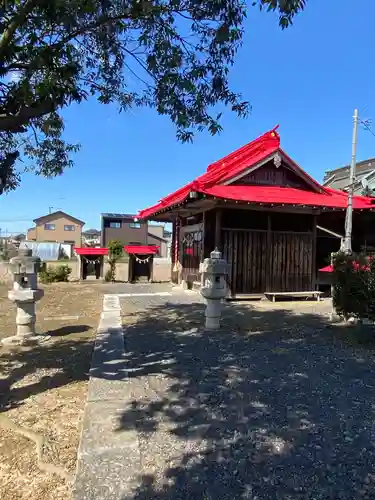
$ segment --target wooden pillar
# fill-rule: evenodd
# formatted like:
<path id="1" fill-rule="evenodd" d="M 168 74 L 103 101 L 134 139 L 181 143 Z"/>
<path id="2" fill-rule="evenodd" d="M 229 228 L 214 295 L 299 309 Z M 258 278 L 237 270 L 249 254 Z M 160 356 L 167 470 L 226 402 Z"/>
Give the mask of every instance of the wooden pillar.
<path id="1" fill-rule="evenodd" d="M 267 251 L 266 259 L 267 263 L 266 270 L 266 292 L 268 292 L 272 291 L 271 289 L 271 285 L 272 267 L 273 269 L 272 263 L 272 259 L 273 253 L 271 248 L 272 238 L 271 215 L 269 212 L 267 219 L 267 248 L 266 253 Z"/>
<path id="2" fill-rule="evenodd" d="M 177 283 L 181 285 L 182 279 L 182 266 L 181 262 L 182 258 L 181 254 L 182 242 L 182 221 L 180 217 L 176 217 L 176 229 L 175 252 L 175 266 L 177 273 Z"/>
<path id="3" fill-rule="evenodd" d="M 203 212 L 203 220 L 202 235 L 201 250 L 200 261 L 201 263 L 204 261 L 205 257 L 205 253 L 206 237 L 206 228 L 207 224 L 206 219 L 206 212 Z"/>
<path id="4" fill-rule="evenodd" d="M 222 209 L 220 208 L 216 208 L 215 215 L 216 216 L 215 221 L 215 248 L 216 248 L 221 251 L 221 238 L 222 218 Z"/>
<path id="5" fill-rule="evenodd" d="M 312 271 L 312 290 L 316 290 L 317 275 L 316 277 L 317 270 L 316 266 L 317 234 L 317 217 L 315 214 L 313 217 L 312 238 Z"/>
<path id="6" fill-rule="evenodd" d="M 173 283 L 174 281 L 174 277 L 176 261 L 175 247 L 176 243 L 176 218 L 174 218 L 172 225 L 172 238 L 170 251 L 171 265 L 171 279 Z"/>
<path id="7" fill-rule="evenodd" d="M 82 278 L 82 264 L 81 255 L 77 254 L 77 265 L 78 269 L 77 270 L 78 278 L 81 282 Z"/>
<path id="8" fill-rule="evenodd" d="M 176 216 L 173 222 L 172 233 L 171 256 L 171 269 L 172 281 L 178 282 L 177 274 L 179 270 L 179 263 L 180 241 L 180 234 L 181 222 L 180 217 Z"/>
<path id="9" fill-rule="evenodd" d="M 154 274 L 154 262 L 153 255 L 151 255 L 150 258 L 149 263 L 148 261 L 149 267 L 149 281 L 152 282 L 153 282 Z"/>

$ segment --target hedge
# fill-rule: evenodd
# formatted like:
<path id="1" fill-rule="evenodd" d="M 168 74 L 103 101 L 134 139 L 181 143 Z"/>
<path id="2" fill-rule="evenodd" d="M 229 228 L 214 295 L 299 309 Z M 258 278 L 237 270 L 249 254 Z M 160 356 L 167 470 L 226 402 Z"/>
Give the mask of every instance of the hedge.
<path id="1" fill-rule="evenodd" d="M 361 254 L 354 254 L 348 255 L 342 252 L 339 252 L 333 255 L 333 304 L 337 313 L 347 318 L 352 317 L 359 319 L 367 319 L 375 321 L 375 259 Z"/>

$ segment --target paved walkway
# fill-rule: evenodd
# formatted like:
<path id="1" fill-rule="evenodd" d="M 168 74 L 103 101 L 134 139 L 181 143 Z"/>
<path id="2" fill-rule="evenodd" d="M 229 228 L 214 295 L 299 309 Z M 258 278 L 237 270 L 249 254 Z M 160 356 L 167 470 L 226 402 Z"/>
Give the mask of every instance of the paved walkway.
<path id="1" fill-rule="evenodd" d="M 221 332 L 205 333 L 201 331 L 203 307 L 194 294 L 186 295 L 170 289 L 124 287 L 118 293 L 127 295 L 106 298 L 93 361 L 74 500 L 137 500 L 306 499 L 340 499 L 375 498 L 375 427 L 375 365 L 373 355 L 361 349 L 354 350 L 335 343 L 323 314 L 330 309 L 324 304 L 298 304 L 292 312 L 282 304 L 259 304 L 252 308 L 240 304 L 227 306 L 224 316 L 224 328 Z M 124 340 L 120 327 L 124 325 Z"/>

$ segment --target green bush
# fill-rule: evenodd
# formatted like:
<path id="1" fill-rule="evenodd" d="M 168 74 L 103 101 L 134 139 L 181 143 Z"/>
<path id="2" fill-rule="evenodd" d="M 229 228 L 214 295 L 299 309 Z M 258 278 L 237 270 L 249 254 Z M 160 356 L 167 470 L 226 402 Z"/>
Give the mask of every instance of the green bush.
<path id="1" fill-rule="evenodd" d="M 116 265 L 119 260 L 123 257 L 123 243 L 118 240 L 111 240 L 108 245 L 108 256 L 107 261 L 110 267 L 106 274 L 105 279 L 107 281 L 115 282 L 116 278 Z"/>
<path id="2" fill-rule="evenodd" d="M 342 252 L 338 252 L 334 257 L 333 262 L 333 284 L 334 288 L 333 299 L 333 303 L 337 313 L 342 315 L 347 318 L 352 317 L 363 319 L 375 320 L 375 259 L 359 254 L 346 255 Z"/>
<path id="3" fill-rule="evenodd" d="M 72 270 L 69 266 L 65 265 L 61 265 L 56 267 L 47 267 L 49 268 L 44 267 L 39 273 L 39 278 L 41 282 L 46 284 L 56 282 L 68 282 Z"/>

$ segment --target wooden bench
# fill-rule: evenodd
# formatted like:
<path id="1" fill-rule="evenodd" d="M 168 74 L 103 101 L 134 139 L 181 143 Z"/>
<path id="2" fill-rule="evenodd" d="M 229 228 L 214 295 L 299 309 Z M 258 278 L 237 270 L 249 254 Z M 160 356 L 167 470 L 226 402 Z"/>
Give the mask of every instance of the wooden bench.
<path id="1" fill-rule="evenodd" d="M 303 291 L 301 292 L 265 292 L 264 294 L 269 300 L 270 296 L 272 298 L 272 302 L 276 302 L 276 297 L 302 297 L 307 299 L 309 298 L 313 298 L 318 300 L 319 302 L 322 295 L 324 293 L 320 291 Z"/>

